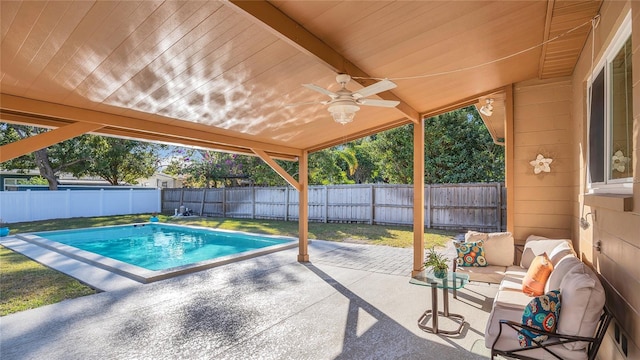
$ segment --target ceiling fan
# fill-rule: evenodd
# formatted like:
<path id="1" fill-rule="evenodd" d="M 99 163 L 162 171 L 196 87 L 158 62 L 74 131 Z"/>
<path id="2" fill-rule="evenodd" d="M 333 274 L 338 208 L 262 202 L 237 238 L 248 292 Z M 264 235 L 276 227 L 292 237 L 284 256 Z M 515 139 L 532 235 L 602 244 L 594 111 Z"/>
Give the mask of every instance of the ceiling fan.
<path id="1" fill-rule="evenodd" d="M 334 92 L 313 84 L 303 84 L 304 87 L 321 93 L 329 96 L 330 100 L 319 102 L 324 105 L 328 105 L 328 109 L 335 121 L 343 125 L 352 121 L 360 105 L 369 106 L 388 107 L 390 108 L 398 105 L 399 101 L 390 100 L 370 99 L 366 97 L 398 87 L 395 83 L 389 80 L 385 79 L 357 91 L 353 92 L 347 89 L 346 85 L 352 78 L 346 74 L 337 74 L 336 81 L 342 86 L 338 91 Z"/>

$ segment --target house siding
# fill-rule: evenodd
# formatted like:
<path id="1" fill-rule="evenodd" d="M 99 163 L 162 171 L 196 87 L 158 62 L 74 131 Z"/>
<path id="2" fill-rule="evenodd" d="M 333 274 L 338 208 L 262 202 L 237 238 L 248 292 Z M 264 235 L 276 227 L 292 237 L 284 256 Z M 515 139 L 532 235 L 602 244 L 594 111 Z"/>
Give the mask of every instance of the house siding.
<path id="1" fill-rule="evenodd" d="M 640 1 L 605 1 L 600 10 L 601 20 L 593 38 L 593 34 L 588 38 L 572 77 L 573 94 L 572 113 L 572 127 L 575 131 L 575 177 L 574 199 L 575 203 L 572 219 L 572 233 L 577 252 L 583 261 L 593 266 L 600 274 L 607 293 L 607 303 L 613 311 L 615 318 L 603 343 L 599 353 L 599 359 L 640 359 L 640 268 L 637 264 L 640 254 L 640 172 L 639 166 L 640 150 L 639 121 L 640 115 Z M 631 211 L 604 206 L 597 202 L 591 206 L 586 205 L 584 195 L 587 191 L 588 125 L 587 114 L 587 81 L 593 64 L 598 63 L 630 8 L 632 13 L 633 69 L 633 119 L 634 124 L 633 159 L 634 163 L 633 186 L 633 207 Z M 587 216 L 591 226 L 584 231 L 579 225 L 581 216 L 590 212 L 595 213 L 595 217 Z M 624 338 L 628 346 L 626 355 L 621 351 Z M 601 245 L 601 251 L 597 251 L 593 246 L 599 241 Z M 620 330 L 620 336 L 615 338 L 615 326 Z M 593 42 L 595 58 L 591 60 Z"/>

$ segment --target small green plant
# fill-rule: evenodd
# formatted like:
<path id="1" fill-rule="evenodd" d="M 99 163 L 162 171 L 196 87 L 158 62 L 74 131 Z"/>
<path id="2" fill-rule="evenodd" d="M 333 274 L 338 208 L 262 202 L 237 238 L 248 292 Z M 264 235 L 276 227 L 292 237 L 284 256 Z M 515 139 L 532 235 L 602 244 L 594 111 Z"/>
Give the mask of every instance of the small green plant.
<path id="1" fill-rule="evenodd" d="M 431 268 L 433 272 L 436 277 L 445 277 L 449 266 L 449 259 L 440 253 L 436 252 L 435 247 L 431 247 L 428 251 L 424 264 L 424 267 L 427 269 Z"/>

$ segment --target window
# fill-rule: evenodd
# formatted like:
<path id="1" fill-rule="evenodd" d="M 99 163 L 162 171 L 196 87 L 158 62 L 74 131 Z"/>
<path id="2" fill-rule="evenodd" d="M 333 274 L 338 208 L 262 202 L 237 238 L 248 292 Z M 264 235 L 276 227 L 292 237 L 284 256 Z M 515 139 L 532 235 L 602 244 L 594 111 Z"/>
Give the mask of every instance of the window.
<path id="1" fill-rule="evenodd" d="M 591 191 L 605 190 L 615 192 L 619 189 L 631 190 L 632 177 L 633 121 L 631 20 L 629 14 L 609 47 L 605 52 L 602 60 L 595 68 L 589 83 L 590 101 L 589 105 L 588 166 L 589 180 Z"/>

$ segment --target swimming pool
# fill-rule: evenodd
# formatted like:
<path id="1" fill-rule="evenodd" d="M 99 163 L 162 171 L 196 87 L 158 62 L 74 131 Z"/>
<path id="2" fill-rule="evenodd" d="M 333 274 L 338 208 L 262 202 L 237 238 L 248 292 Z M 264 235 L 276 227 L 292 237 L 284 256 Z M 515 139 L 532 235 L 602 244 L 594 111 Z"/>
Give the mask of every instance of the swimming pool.
<path id="1" fill-rule="evenodd" d="M 235 231 L 215 230 L 207 228 L 158 223 L 143 223 L 130 225 L 43 232 L 17 235 L 22 239 L 74 258 L 145 283 L 225 264 L 243 259 L 294 247 L 297 239 L 288 237 L 253 234 Z"/>

